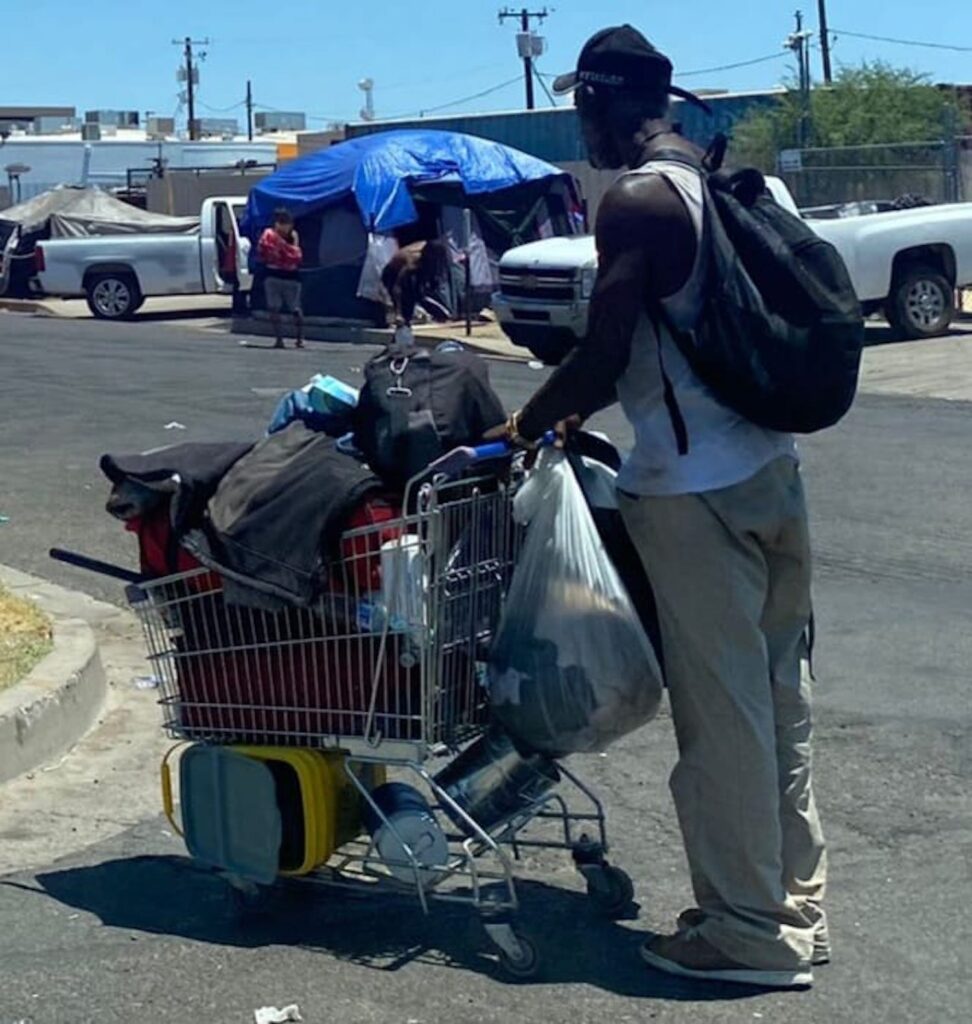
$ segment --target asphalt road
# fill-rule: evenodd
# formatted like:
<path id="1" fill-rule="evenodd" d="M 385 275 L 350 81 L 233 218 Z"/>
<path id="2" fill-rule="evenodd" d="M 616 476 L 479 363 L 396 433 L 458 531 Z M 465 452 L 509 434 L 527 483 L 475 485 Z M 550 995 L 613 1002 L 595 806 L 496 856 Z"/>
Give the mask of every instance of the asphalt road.
<path id="1" fill-rule="evenodd" d="M 972 588 L 972 409 L 968 404 L 866 396 L 838 429 L 804 440 L 803 453 L 817 558 L 817 787 L 831 852 L 830 906 L 835 956 L 810 993 L 764 994 L 741 988 L 686 984 L 651 972 L 637 960 L 637 943 L 645 927 L 666 928 L 689 901 L 687 876 L 666 782 L 675 754 L 667 715 L 597 757 L 573 759 L 574 768 L 606 796 L 615 845 L 612 857 L 636 877 L 640 919 L 606 925 L 593 915 L 563 858 L 550 854 L 525 862 L 524 920 L 548 965 L 542 980 L 517 986 L 502 979 L 469 916 L 456 908 L 423 921 L 411 903 L 382 904 L 304 890 L 283 899 L 275 917 L 243 928 L 224 913 L 222 883 L 187 863 L 181 847 L 156 818 L 46 868 L 0 878 L 0 1022 L 248 1022 L 257 1006 L 298 1002 L 308 1022 L 534 1022 L 633 1021 L 946 1022 L 968 1019 L 972 982 L 972 797 L 972 703 L 969 698 Z M 319 369 L 353 381 L 369 353 L 349 346 L 313 346 L 305 353 L 240 347 L 235 338 L 163 324 L 109 325 L 0 316 L 0 516 L 0 561 L 118 601 L 116 584 L 52 564 L 44 553 L 55 543 L 114 560 L 131 559 L 131 543 L 101 509 L 108 491 L 96 468 L 100 453 L 136 451 L 174 441 L 252 437 L 260 433 L 278 394 Z M 522 365 L 493 364 L 493 379 L 508 405 L 519 404 L 543 375 Z M 602 422 L 621 444 L 630 436 L 616 414 Z"/>

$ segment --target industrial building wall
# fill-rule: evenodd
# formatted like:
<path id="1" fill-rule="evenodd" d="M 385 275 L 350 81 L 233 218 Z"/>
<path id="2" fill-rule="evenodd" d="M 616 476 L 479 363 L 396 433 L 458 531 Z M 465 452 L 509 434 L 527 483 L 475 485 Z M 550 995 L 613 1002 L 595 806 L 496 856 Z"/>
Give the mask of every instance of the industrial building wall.
<path id="1" fill-rule="evenodd" d="M 350 124 L 345 128 L 349 138 L 377 132 L 402 129 L 429 129 L 461 132 L 509 145 L 568 170 L 578 181 L 587 206 L 589 220 L 592 230 L 600 200 L 617 176 L 617 172 L 597 171 L 589 166 L 578 118 L 572 106 L 488 114 L 458 115 L 395 121 Z M 753 108 L 762 108 L 779 102 L 780 91 L 718 95 L 706 98 L 712 109 L 711 115 L 680 100 L 672 104 L 672 120 L 680 123 L 684 135 L 701 146 L 706 146 L 717 132 L 731 132 L 732 125 Z"/>
<path id="2" fill-rule="evenodd" d="M 350 124 L 345 128 L 349 138 L 381 131 L 404 129 L 433 129 L 460 132 L 500 142 L 556 164 L 585 161 L 586 153 L 577 116 L 572 106 L 527 111 L 420 118 L 403 121 L 380 121 Z M 763 92 L 707 96 L 711 114 L 682 101 L 674 101 L 671 112 L 672 120 L 680 124 L 684 135 L 701 146 L 706 147 L 717 132 L 731 133 L 732 126 L 750 111 L 771 106 L 778 102 L 782 89 Z"/>
<path id="3" fill-rule="evenodd" d="M 457 115 L 446 117 L 419 118 L 406 121 L 366 122 L 351 124 L 346 127 L 348 138 L 384 131 L 410 129 L 442 130 L 464 133 L 502 143 L 550 162 L 582 160 L 585 155 L 575 113 L 572 108 L 563 107 L 537 110 L 486 114 Z"/>
<path id="4" fill-rule="evenodd" d="M 297 135 L 297 156 L 302 157 L 345 140 L 345 131 L 343 127 L 338 129 L 330 129 L 323 131 L 312 131 L 302 132 Z"/>
<path id="5" fill-rule="evenodd" d="M 197 216 L 204 199 L 216 196 L 247 196 L 252 186 L 273 172 L 270 167 L 245 173 L 235 172 L 207 172 L 202 174 L 171 172 L 160 178 L 149 179 L 146 185 L 146 207 L 148 211 L 178 216 Z"/>
<path id="6" fill-rule="evenodd" d="M 617 178 L 620 172 L 593 169 L 587 161 L 567 161 L 557 164 L 572 175 L 577 183 L 584 203 L 591 232 L 593 232 L 598 208 L 604 195 Z"/>
<path id="7" fill-rule="evenodd" d="M 160 152 L 160 143 L 123 141 L 84 143 L 77 141 L 51 141 L 11 139 L 3 147 L 4 163 L 24 163 L 32 169 L 21 177 L 21 195 L 24 200 L 60 184 L 80 184 L 84 173 L 86 145 L 91 147 L 87 183 L 108 188 L 126 185 L 128 169 L 147 171 Z M 258 163 L 274 163 L 278 160 L 276 143 L 166 142 L 161 144 L 161 155 L 172 169 L 183 167 L 231 167 L 241 160 L 252 160 Z"/>

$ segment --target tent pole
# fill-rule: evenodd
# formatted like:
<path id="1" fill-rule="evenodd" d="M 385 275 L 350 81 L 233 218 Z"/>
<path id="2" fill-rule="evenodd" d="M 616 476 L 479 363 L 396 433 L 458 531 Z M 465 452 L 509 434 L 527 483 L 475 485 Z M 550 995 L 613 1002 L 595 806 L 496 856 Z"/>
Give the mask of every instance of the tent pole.
<path id="1" fill-rule="evenodd" d="M 467 207 L 463 210 L 465 242 L 464 264 L 465 308 L 465 334 L 468 339 L 472 333 L 471 296 L 472 291 L 471 282 L 471 251 L 472 229 L 472 211 Z"/>

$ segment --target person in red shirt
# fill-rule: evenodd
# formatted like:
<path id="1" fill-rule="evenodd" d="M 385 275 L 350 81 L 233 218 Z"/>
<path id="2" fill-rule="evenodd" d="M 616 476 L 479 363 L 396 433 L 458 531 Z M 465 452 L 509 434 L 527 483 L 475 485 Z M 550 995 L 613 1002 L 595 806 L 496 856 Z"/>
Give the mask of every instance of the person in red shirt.
<path id="1" fill-rule="evenodd" d="M 276 348 L 284 348 L 281 314 L 286 311 L 294 316 L 297 348 L 303 348 L 300 269 L 302 261 L 302 252 L 293 217 L 287 209 L 281 208 L 275 211 L 273 226 L 264 230 L 258 244 L 258 255 L 265 268 L 264 289 L 267 308 L 270 313 L 276 336 Z"/>

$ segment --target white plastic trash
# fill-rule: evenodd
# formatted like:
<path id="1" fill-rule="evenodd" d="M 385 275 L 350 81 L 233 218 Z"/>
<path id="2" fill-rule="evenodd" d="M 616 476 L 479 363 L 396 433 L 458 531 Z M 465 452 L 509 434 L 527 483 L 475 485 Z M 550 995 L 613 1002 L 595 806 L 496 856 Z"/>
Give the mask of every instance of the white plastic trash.
<path id="1" fill-rule="evenodd" d="M 398 538 L 383 543 L 380 551 L 382 591 L 382 601 L 393 630 L 419 634 L 426 625 L 426 604 L 425 597 L 428 587 L 428 574 L 420 538 L 409 533 Z"/>

